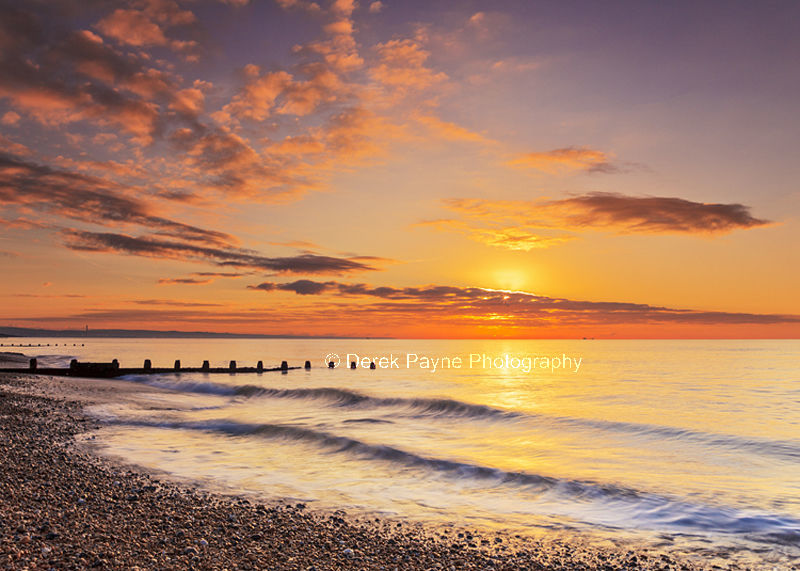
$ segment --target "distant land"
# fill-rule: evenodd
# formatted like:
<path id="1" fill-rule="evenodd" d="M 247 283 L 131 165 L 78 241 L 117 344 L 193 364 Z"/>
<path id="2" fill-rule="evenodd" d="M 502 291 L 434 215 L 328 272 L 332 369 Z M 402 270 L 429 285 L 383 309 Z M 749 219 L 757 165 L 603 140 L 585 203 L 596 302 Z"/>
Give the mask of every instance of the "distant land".
<path id="1" fill-rule="evenodd" d="M 352 337 L 340 336 L 324 336 L 265 334 L 247 334 L 208 332 L 165 331 L 149 330 L 109 329 L 83 330 L 58 330 L 12 327 L 0 327 L 0 337 L 47 337 L 70 338 L 213 338 L 254 338 L 258 339 L 273 338 L 303 339 L 308 338 L 339 338 L 343 339 Z M 377 339 L 388 337 L 369 337 Z"/>

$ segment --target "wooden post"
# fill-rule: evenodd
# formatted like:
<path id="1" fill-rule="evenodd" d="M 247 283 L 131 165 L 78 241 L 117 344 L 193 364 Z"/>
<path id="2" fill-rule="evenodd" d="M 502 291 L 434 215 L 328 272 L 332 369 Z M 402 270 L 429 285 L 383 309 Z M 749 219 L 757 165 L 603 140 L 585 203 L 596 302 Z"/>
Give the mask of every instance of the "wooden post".
<path id="1" fill-rule="evenodd" d="M 234 372 L 236 371 L 237 365 L 236 367 L 236 362 L 235 360 L 231 360 L 229 364 L 229 369 Z"/>
<path id="2" fill-rule="evenodd" d="M 257 364 L 257 371 L 259 372 L 263 372 L 264 367 L 263 366 L 263 361 L 259 360 Z"/>
<path id="3" fill-rule="evenodd" d="M 202 369 L 203 371 L 207 371 L 210 369 L 210 365 L 208 360 L 204 360 L 202 365 Z"/>
<path id="4" fill-rule="evenodd" d="M 70 362 L 70 369 L 76 369 L 78 365 L 78 360 L 76 359 L 72 359 Z"/>
<path id="5" fill-rule="evenodd" d="M 146 359 L 144 360 L 143 369 L 146 371 L 150 371 L 152 368 L 152 364 L 150 359 Z"/>
<path id="6" fill-rule="evenodd" d="M 37 359 L 35 358 L 31 358 L 29 363 L 29 367 L 31 371 L 35 371 L 37 368 Z"/>
<path id="7" fill-rule="evenodd" d="M 288 370 L 288 362 L 286 361 L 282 361 L 280 366 L 281 370 Z"/>
<path id="8" fill-rule="evenodd" d="M 356 361 L 352 361 L 350 364 L 350 368 L 352 369 L 356 369 L 357 365 Z"/>
<path id="9" fill-rule="evenodd" d="M 310 370 L 311 368 L 311 363 L 308 359 L 307 361 L 306 359 L 304 367 L 306 370 Z"/>
<path id="10" fill-rule="evenodd" d="M 119 363 L 117 358 L 113 359 L 111 364 L 114 369 L 119 369 Z"/>
<path id="11" fill-rule="evenodd" d="M 181 368 L 181 364 L 180 360 L 175 360 L 174 366 L 174 370 L 179 371 Z"/>
<path id="12" fill-rule="evenodd" d="M 334 361 L 329 361 L 328 364 L 328 368 L 332 369 L 336 366 Z"/>
<path id="13" fill-rule="evenodd" d="M 374 370 L 376 369 L 376 365 L 374 361 L 370 363 L 370 367 L 368 367 L 372 370 Z"/>

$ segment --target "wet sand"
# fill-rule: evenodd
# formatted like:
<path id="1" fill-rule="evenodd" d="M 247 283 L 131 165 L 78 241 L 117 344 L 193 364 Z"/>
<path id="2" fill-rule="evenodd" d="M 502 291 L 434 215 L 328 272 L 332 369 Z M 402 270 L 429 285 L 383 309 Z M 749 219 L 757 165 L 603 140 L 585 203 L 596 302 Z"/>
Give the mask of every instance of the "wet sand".
<path id="1" fill-rule="evenodd" d="M 91 441 L 91 433 L 101 426 L 81 411 L 85 405 L 112 401 L 122 391 L 141 391 L 140 387 L 125 382 L 45 377 L 22 374 L 0 374 L 0 447 L 4 455 L 0 472 L 0 568 L 9 569 L 432 569 L 699 569 L 704 567 L 655 549 L 589 545 L 576 537 L 563 536 L 538 539 L 459 529 L 442 529 L 356 514 L 312 511 L 301 504 L 289 505 L 210 493 L 95 455 L 85 446 L 76 446 L 76 437 Z"/>

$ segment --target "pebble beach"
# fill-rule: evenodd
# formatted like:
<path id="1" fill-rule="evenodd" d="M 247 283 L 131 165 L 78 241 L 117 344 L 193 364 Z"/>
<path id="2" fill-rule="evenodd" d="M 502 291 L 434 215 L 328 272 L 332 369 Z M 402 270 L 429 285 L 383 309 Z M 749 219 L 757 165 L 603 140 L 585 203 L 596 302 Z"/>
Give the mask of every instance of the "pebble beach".
<path id="1" fill-rule="evenodd" d="M 109 397 L 114 391 L 127 390 L 127 383 L 50 378 L 23 374 L 0 375 L 0 444 L 4 454 L 0 484 L 0 567 L 6 569 L 403 569 L 703 569 L 697 561 L 685 561 L 657 549 L 588 545 L 564 536 L 536 539 L 455 527 L 444 529 L 338 511 L 324 512 L 309 510 L 305 505 L 258 501 L 204 491 L 94 454 L 88 446 L 76 444 L 76 440 L 91 441 L 91 433 L 100 425 L 83 412 L 83 407 Z"/>

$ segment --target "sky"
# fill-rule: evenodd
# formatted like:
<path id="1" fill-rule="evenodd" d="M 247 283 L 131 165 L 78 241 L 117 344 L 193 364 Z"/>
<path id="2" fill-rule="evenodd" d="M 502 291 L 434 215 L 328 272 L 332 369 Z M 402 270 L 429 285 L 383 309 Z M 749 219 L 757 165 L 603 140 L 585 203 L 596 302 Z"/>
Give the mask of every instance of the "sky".
<path id="1" fill-rule="evenodd" d="M 797 338 L 800 334 L 800 114 L 797 110 L 800 6 L 797 2 L 598 2 L 354 0 L 65 0 L 0 1 L 0 325 L 58 329 L 115 328 L 272 334 L 434 338 Z"/>

